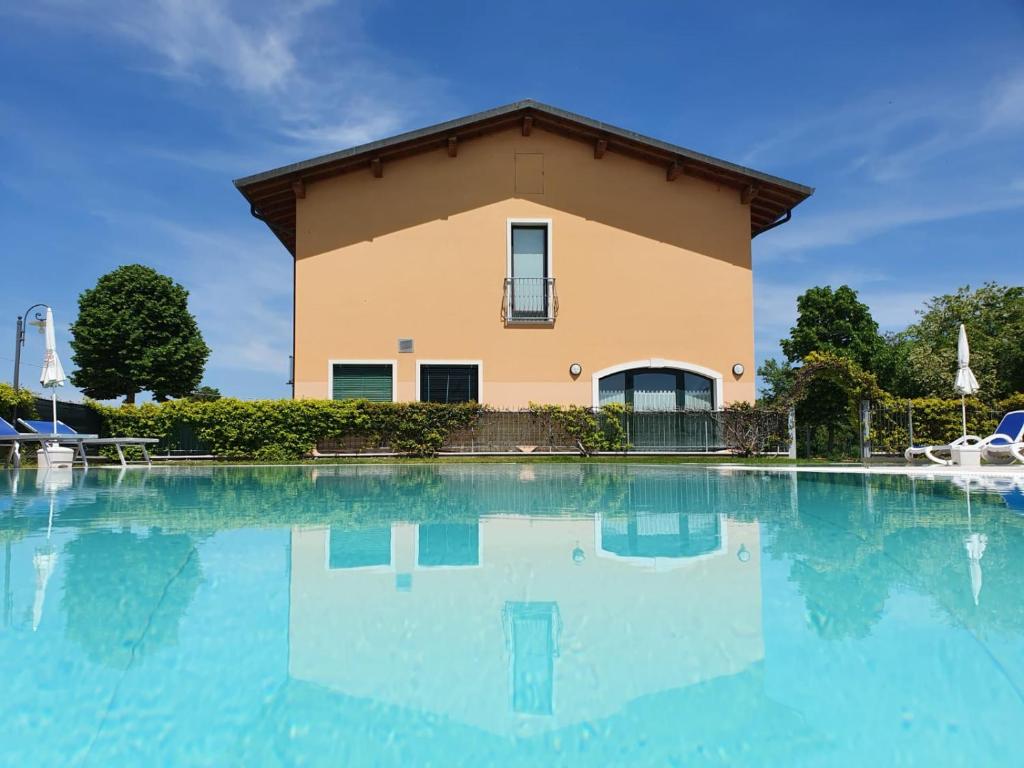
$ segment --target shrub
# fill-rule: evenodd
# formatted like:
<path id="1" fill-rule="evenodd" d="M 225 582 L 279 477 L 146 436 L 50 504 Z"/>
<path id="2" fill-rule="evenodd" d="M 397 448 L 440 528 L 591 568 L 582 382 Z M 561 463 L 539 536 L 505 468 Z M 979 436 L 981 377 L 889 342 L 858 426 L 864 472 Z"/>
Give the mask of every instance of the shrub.
<path id="1" fill-rule="evenodd" d="M 91 406 L 100 413 L 104 421 L 104 433 L 113 436 L 151 436 L 160 439 L 157 450 L 175 450 L 182 428 L 189 428 L 212 454 L 222 458 L 276 461 L 308 456 L 319 440 L 358 436 L 406 455 L 429 456 L 436 454 L 450 433 L 471 425 L 483 408 L 476 404 L 445 405 L 430 403 L 373 403 L 363 400 L 273 400 L 241 401 L 230 397 L 210 401 L 176 400 L 161 404 L 151 403 L 113 407 L 93 402 Z"/>
<path id="2" fill-rule="evenodd" d="M 573 439 L 584 456 L 603 451 L 626 452 L 631 447 L 626 440 L 625 417 L 627 410 L 625 406 L 618 404 L 607 404 L 597 411 L 581 406 L 564 406 L 529 403 L 529 410 L 537 417 L 549 419 L 560 427 Z"/>
<path id="3" fill-rule="evenodd" d="M 20 418 L 36 416 L 35 394 L 29 390 L 25 389 L 14 390 L 13 386 L 4 382 L 0 382 L 0 415 L 7 419 L 16 407 Z"/>
<path id="4" fill-rule="evenodd" d="M 927 444 L 945 444 L 963 433 L 961 402 L 960 398 L 946 398 L 926 397 L 907 400 L 884 396 L 877 399 L 872 421 L 871 439 L 873 451 L 881 453 L 902 453 L 910 443 L 909 416 L 912 411 L 913 419 L 913 442 L 918 445 Z M 1024 393 L 1019 393 L 992 403 L 987 403 L 975 397 L 965 399 L 968 433 L 983 437 L 993 433 L 1002 417 L 1009 410 L 1024 410 Z"/>
<path id="5" fill-rule="evenodd" d="M 785 409 L 758 408 L 746 402 L 737 402 L 727 407 L 722 413 L 722 436 L 724 444 L 743 457 L 763 454 L 768 450 L 788 445 L 788 416 Z"/>

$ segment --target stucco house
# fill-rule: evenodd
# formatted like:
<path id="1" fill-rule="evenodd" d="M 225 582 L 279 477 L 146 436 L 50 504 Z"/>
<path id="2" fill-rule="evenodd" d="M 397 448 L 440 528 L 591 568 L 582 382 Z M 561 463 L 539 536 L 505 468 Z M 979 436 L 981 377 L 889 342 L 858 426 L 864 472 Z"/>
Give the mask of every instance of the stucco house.
<path id="1" fill-rule="evenodd" d="M 751 238 L 789 220 L 793 208 L 814 192 L 810 188 L 533 101 L 523 101 L 237 180 L 236 187 L 294 258 L 293 396 L 297 398 L 365 397 L 376 400 L 476 401 L 499 408 L 520 408 L 531 402 L 593 406 L 619 401 L 640 410 L 717 409 L 731 402 L 755 399 Z"/>

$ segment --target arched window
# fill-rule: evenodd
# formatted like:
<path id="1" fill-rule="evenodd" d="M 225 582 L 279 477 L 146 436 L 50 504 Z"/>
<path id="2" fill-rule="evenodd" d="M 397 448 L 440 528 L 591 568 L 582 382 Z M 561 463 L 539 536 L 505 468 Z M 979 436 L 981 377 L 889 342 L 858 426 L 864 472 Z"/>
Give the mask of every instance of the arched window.
<path id="1" fill-rule="evenodd" d="M 709 378 L 692 372 L 670 368 L 649 368 L 632 369 L 611 374 L 600 379 L 598 387 L 599 406 L 616 403 L 630 406 L 636 411 L 713 410 L 715 401 L 714 382 Z"/>

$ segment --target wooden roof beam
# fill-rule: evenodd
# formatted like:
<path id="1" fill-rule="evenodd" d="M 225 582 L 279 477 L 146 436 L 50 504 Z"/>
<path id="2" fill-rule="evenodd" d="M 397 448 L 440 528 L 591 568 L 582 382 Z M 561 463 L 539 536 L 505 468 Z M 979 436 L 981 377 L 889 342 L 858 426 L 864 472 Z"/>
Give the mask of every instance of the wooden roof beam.
<path id="1" fill-rule="evenodd" d="M 531 135 L 534 120 L 533 116 L 529 115 L 524 115 L 522 123 L 522 135 L 527 137 Z"/>
<path id="2" fill-rule="evenodd" d="M 607 150 L 608 142 L 604 139 L 599 139 L 595 142 L 594 151 L 594 159 L 602 159 L 604 155 Z"/>
<path id="3" fill-rule="evenodd" d="M 300 178 L 291 182 L 291 188 L 295 198 L 298 199 L 304 199 L 306 196 L 306 191 L 304 179 Z"/>
<path id="4" fill-rule="evenodd" d="M 746 205 L 750 204 L 760 193 L 760 187 L 756 185 L 748 184 L 741 189 L 740 194 L 740 200 L 741 204 Z"/>
<path id="5" fill-rule="evenodd" d="M 452 136 L 447 139 L 447 150 L 448 156 L 454 158 L 457 156 L 458 146 L 458 140 L 456 136 Z"/>
<path id="6" fill-rule="evenodd" d="M 666 175 L 666 180 L 670 182 L 675 181 L 678 177 L 684 173 L 685 165 L 682 161 L 677 160 L 668 165 Z"/>
<path id="7" fill-rule="evenodd" d="M 383 167 L 381 158 L 378 157 L 371 160 L 370 164 L 371 168 L 374 178 L 382 178 L 383 174 Z"/>

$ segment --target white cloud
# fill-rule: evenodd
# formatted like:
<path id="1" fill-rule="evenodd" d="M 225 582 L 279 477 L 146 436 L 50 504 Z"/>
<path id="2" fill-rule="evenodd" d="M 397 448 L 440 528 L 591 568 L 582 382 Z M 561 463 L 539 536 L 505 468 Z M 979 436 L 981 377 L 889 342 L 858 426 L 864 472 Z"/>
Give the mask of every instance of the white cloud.
<path id="1" fill-rule="evenodd" d="M 143 54 L 141 65 L 168 79 L 182 81 L 213 96 L 212 103 L 231 114 L 226 123 L 238 118 L 238 106 L 225 102 L 227 93 L 251 103 L 267 132 L 296 154 L 324 153 L 379 138 L 398 130 L 424 108 L 435 108 L 446 87 L 442 81 L 412 72 L 365 40 L 359 2 L 320 0 L 99 0 L 87 3 L 76 0 L 42 0 L 16 12 L 22 16 L 47 25 L 65 25 L 94 36 L 118 39 Z M 329 12 L 329 27 L 340 32 L 327 37 L 321 33 Z M 179 153 L 163 148 L 155 151 L 169 157 Z M 243 128 L 250 139 L 255 131 L 250 123 Z"/>
<path id="2" fill-rule="evenodd" d="M 1012 129 L 1024 127 L 1024 68 L 1011 73 L 992 87 L 983 107 L 983 127 L 989 131 Z"/>
<path id="3" fill-rule="evenodd" d="M 1011 132 L 1024 125 L 1024 72 L 1023 68 L 995 76 L 986 88 L 954 87 L 945 82 L 938 86 L 915 84 L 911 88 L 882 90 L 863 98 L 839 104 L 825 112 L 792 118 L 772 136 L 752 146 L 741 160 L 743 164 L 756 165 L 766 161 L 801 164 L 826 159 L 837 160 L 848 175 L 860 175 L 875 183 L 914 177 L 929 163 L 983 142 L 1005 138 L 1016 140 Z"/>
<path id="4" fill-rule="evenodd" d="M 119 239 L 124 253 L 115 254 L 123 264 L 140 261 L 134 247 L 135 237 L 147 244 L 143 262 L 173 277 L 190 291 L 189 305 L 212 352 L 207 370 L 223 377 L 225 371 L 281 372 L 281 383 L 286 379 L 291 344 L 291 314 L 292 262 L 286 251 L 254 221 L 247 229 L 208 229 L 134 211 L 107 210 L 95 212 L 98 217 L 126 228 Z"/>
<path id="5" fill-rule="evenodd" d="M 932 202 L 904 203 L 896 201 L 864 207 L 850 208 L 802 217 L 797 225 L 789 225 L 756 242 L 757 261 L 763 263 L 824 247 L 856 244 L 879 234 L 907 226 L 954 219 L 990 212 L 1010 210 L 1024 207 L 1024 194 L 1003 195 L 994 199 L 971 200 L 962 195 L 951 200 L 940 197 Z"/>
<path id="6" fill-rule="evenodd" d="M 165 234 L 175 255 L 175 277 L 190 289 L 190 304 L 213 352 L 209 367 L 266 372 L 277 369 L 286 374 L 291 342 L 291 257 L 259 227 L 254 227 L 251 234 L 229 231 L 202 230 L 167 221 L 147 218 L 150 224 Z"/>
<path id="7" fill-rule="evenodd" d="M 882 332 L 901 330 L 917 320 L 917 313 L 935 293 L 927 290 L 912 290 L 877 272 L 860 277 L 854 273 L 846 275 L 839 273 L 806 283 L 802 276 L 799 283 L 767 280 L 756 280 L 755 285 L 755 320 L 757 353 L 759 361 L 779 354 L 778 341 L 787 336 L 797 319 L 797 297 L 811 285 L 849 285 L 858 291 L 859 299 L 869 307 Z"/>

